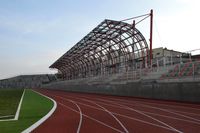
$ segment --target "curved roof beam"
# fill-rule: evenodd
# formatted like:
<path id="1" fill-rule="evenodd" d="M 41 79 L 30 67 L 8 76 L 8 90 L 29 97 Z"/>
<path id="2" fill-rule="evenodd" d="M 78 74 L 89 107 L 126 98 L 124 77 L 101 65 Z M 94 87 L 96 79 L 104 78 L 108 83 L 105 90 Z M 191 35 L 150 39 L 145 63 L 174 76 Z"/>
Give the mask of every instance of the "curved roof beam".
<path id="1" fill-rule="evenodd" d="M 52 68 L 56 68 L 60 70 L 61 69 L 66 71 L 73 70 L 76 72 L 78 72 L 84 69 L 86 70 L 90 68 L 95 67 L 96 65 L 105 63 L 111 60 L 112 64 L 117 62 L 113 62 L 118 58 L 122 58 L 119 56 L 124 56 L 126 61 L 130 59 L 134 60 L 132 59 L 140 58 L 145 55 L 145 53 L 142 55 L 140 54 L 148 50 L 148 46 L 144 37 L 135 27 L 134 32 L 133 30 L 133 26 L 124 22 L 111 20 L 105 20 L 102 22 L 82 39 L 74 46 L 62 56 L 54 63 L 49 67 Z M 132 55 L 132 52 L 134 56 L 130 56 Z"/>

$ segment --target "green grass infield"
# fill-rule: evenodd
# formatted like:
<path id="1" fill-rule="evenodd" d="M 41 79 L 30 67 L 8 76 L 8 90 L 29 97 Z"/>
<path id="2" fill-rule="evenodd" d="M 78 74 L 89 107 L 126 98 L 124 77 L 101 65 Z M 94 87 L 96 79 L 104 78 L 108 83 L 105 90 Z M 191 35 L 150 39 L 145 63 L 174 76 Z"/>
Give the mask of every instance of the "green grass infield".
<path id="1" fill-rule="evenodd" d="M 19 102 L 21 98 L 23 91 L 23 89 L 0 89 L 0 119 L 5 118 L 2 116 L 11 116 L 9 117 L 4 117 L 7 118 L 14 118 L 14 116 L 18 107 Z"/>
<path id="2" fill-rule="evenodd" d="M 51 110 L 53 106 L 53 102 L 50 100 L 38 94 L 31 90 L 25 90 L 25 94 L 22 102 L 21 111 L 20 109 L 19 119 L 16 121 L 0 121 L 0 132 L 3 133 L 19 133 L 26 129 L 36 122 L 44 116 Z"/>

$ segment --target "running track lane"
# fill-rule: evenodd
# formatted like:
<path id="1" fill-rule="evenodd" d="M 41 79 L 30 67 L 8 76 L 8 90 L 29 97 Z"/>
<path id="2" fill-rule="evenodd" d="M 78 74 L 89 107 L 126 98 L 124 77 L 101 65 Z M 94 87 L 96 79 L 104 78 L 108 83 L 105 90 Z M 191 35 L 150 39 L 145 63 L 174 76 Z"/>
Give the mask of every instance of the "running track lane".
<path id="1" fill-rule="evenodd" d="M 140 99 L 127 97 L 111 96 L 93 94 L 79 93 L 74 93 L 62 91 L 44 90 L 37 90 L 37 91 L 52 98 L 56 101 L 58 106 L 56 110 L 50 118 L 33 131 L 35 133 L 42 133 L 46 132 L 51 133 L 104 133 L 159 133 L 200 133 L 200 105 L 196 104 L 178 103 L 174 102 L 162 101 L 151 100 L 145 99 Z"/>

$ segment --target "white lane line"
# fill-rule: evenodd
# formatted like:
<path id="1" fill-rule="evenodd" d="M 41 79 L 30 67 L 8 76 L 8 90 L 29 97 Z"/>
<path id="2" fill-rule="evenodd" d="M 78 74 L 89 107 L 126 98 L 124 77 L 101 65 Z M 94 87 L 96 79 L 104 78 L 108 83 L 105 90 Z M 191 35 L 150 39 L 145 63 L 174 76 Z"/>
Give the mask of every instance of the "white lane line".
<path id="1" fill-rule="evenodd" d="M 156 107 L 149 105 L 144 104 L 139 102 L 134 102 L 135 105 L 136 104 L 142 107 L 146 107 L 155 109 L 159 110 L 173 114 L 175 114 L 175 115 L 183 117 L 194 121 L 195 122 L 196 121 L 200 122 L 200 120 L 192 117 L 188 116 L 178 113 L 174 112 L 173 110 L 160 108 L 161 107 Z M 125 102 L 117 100 L 120 102 L 127 105 L 132 105 L 134 103 L 131 104 L 132 103 L 125 101 L 127 102 L 123 101 Z M 103 99 L 98 99 L 101 100 Z M 181 112 L 180 110 L 179 112 Z M 184 113 L 183 111 L 182 113 Z"/>
<path id="2" fill-rule="evenodd" d="M 11 121 L 17 121 L 13 119 L 13 118 L 11 119 L 4 119 L 0 120 L 0 122 Z"/>
<path id="3" fill-rule="evenodd" d="M 188 119 L 189 119 L 200 122 L 200 120 L 192 117 L 188 116 L 178 113 L 172 111 L 167 109 L 163 109 L 158 107 L 154 107 L 149 105 L 145 105 L 141 104 L 141 106 L 152 108 L 160 110 L 174 114 L 180 116 L 184 117 Z"/>
<path id="4" fill-rule="evenodd" d="M 174 108 L 175 106 L 176 109 L 179 108 L 187 109 L 192 110 L 190 109 L 200 111 L 200 105 L 197 105 L 197 104 L 192 107 L 181 105 L 180 104 L 182 103 L 175 105 L 167 103 L 155 103 L 155 99 L 154 101 L 146 102 L 149 100 L 147 99 L 143 99 L 147 101 L 141 101 L 140 99 L 136 98 L 130 99 L 135 101 L 132 101 L 123 98 L 121 99 L 117 98 L 113 98 L 112 96 L 112 98 L 107 96 L 97 96 L 100 98 L 104 98 L 114 100 L 118 100 L 130 103 L 131 102 L 131 103 L 134 102 L 142 102 L 147 104 L 160 105 L 168 107 L 173 107 Z M 73 95 L 77 96 L 76 95 L 76 94 L 73 93 Z M 189 103 L 188 105 L 190 105 Z M 194 107 L 195 106 L 197 107 Z"/>
<path id="5" fill-rule="evenodd" d="M 125 105 L 118 104 L 117 102 L 112 102 L 114 101 L 105 100 L 112 103 L 113 103 L 117 105 L 125 108 L 136 112 L 147 117 L 152 119 L 170 128 L 179 133 L 183 133 L 184 132 L 180 131 L 177 129 L 173 127 L 162 121 L 155 118 L 140 111 L 136 109 L 134 109 Z"/>
<path id="6" fill-rule="evenodd" d="M 56 101 L 51 98 L 36 91 L 32 90 L 33 91 L 36 93 L 38 93 L 38 94 L 51 100 L 52 102 L 53 100 L 53 104 L 54 104 L 52 109 L 43 117 L 35 123 L 20 133 L 30 133 L 31 132 L 45 121 L 53 114 L 57 107 L 57 105 Z"/>
<path id="7" fill-rule="evenodd" d="M 198 122 L 193 121 L 179 118 L 174 117 L 165 115 L 162 115 L 154 113 L 143 111 L 141 112 L 152 115 L 157 116 L 163 117 L 176 120 L 182 121 L 195 124 L 200 125 L 200 123 Z"/>
<path id="8" fill-rule="evenodd" d="M 164 111 L 165 112 L 166 112 L 180 116 L 191 120 L 185 120 L 183 121 L 188 121 L 192 122 L 193 120 L 193 123 L 196 123 L 197 120 L 199 122 L 200 120 L 194 118 L 189 116 L 183 115 L 184 113 L 186 113 L 190 114 L 188 112 L 176 111 L 165 109 L 159 108 L 149 105 L 142 104 L 138 101 L 135 101 L 131 102 L 124 99 L 111 98 L 107 98 L 108 100 L 110 99 L 114 102 L 117 102 L 115 101 L 123 103 L 127 105 L 133 105 L 133 104 L 137 106 L 152 108 Z M 98 98 L 97 98 L 96 99 L 103 101 L 105 100 Z M 80 97 L 85 98 L 86 98 L 88 97 L 82 96 Z M 178 114 L 181 113 L 183 113 L 183 114 Z M 163 104 L 158 104 L 161 105 Z M 179 112 L 179 113 L 175 113 L 178 112 Z M 191 114 L 193 114 L 192 112 Z M 197 113 L 196 115 L 198 115 Z M 177 119 L 179 119 L 178 117 Z"/>
<path id="9" fill-rule="evenodd" d="M 200 114 L 192 113 L 181 111 L 174 110 L 168 109 L 174 112 L 181 113 L 185 114 L 192 115 L 199 117 L 200 117 Z"/>
<path id="10" fill-rule="evenodd" d="M 122 127 L 125 131 L 127 133 L 128 133 L 128 131 L 120 121 L 109 111 L 103 107 L 97 104 L 96 103 L 86 99 L 81 99 L 86 101 L 92 103 L 98 106 L 104 110 L 99 109 L 102 111 L 105 111 L 111 115 Z M 73 101 L 73 103 L 77 105 L 73 100 L 70 100 L 64 97 L 59 96 L 55 95 L 54 96 L 64 100 L 71 101 Z"/>
<path id="11" fill-rule="evenodd" d="M 23 93 L 18 106 L 14 119 L 14 120 L 18 120 L 21 107 L 21 106 L 25 92 L 25 88 L 23 92 Z"/>
<path id="12" fill-rule="evenodd" d="M 171 105 L 164 103 L 165 104 L 157 103 L 150 103 L 143 101 L 139 101 L 137 102 L 141 102 L 154 105 L 159 105 L 167 107 L 179 108 L 182 109 L 187 109 L 192 110 L 190 109 L 200 111 L 200 106 L 196 105 L 194 105 L 198 107 L 199 108 L 192 107 L 188 107 L 187 105 L 187 107 L 183 105 Z"/>
<path id="13" fill-rule="evenodd" d="M 66 101 L 68 101 L 74 104 L 74 106 L 75 104 L 77 108 L 78 108 L 80 116 L 79 125 L 78 123 L 77 133 L 79 133 L 81 128 L 83 118 L 83 114 L 81 109 L 79 105 L 74 101 L 73 100 L 64 98 L 53 94 L 51 94 L 52 96 L 62 99 Z"/>
<path id="14" fill-rule="evenodd" d="M 81 97 L 81 99 L 94 104 L 97 106 L 98 106 L 104 110 L 106 112 L 112 116 L 120 125 L 124 130 L 126 133 L 130 133 L 129 132 L 127 129 L 116 116 L 112 114 L 109 110 L 102 106 L 93 101 L 85 99 L 82 99 Z"/>
<path id="15" fill-rule="evenodd" d="M 103 109 L 103 110 L 100 111 L 104 111 L 111 115 L 120 125 L 124 130 L 126 133 L 130 133 L 129 132 L 127 129 L 116 116 L 111 113 L 113 112 L 111 112 L 102 106 L 98 104 L 97 103 L 87 99 L 83 98 L 77 98 L 91 103 L 92 103 L 99 107 Z M 67 101 L 67 99 L 63 97 L 58 96 L 56 97 L 60 97 L 62 99 L 66 99 Z"/>
<path id="16" fill-rule="evenodd" d="M 117 113 L 112 112 L 114 113 L 113 114 L 126 118 L 140 122 L 145 124 L 157 127 L 162 128 L 166 130 L 172 131 L 175 132 L 177 132 L 172 129 L 165 126 L 163 126 L 156 124 L 146 121 L 139 119 L 128 116 Z"/>
<path id="17" fill-rule="evenodd" d="M 65 99 L 73 103 L 74 104 L 75 104 L 79 111 L 80 117 L 79 124 L 77 129 L 77 133 L 81 132 L 80 131 L 81 125 L 82 125 L 82 121 L 83 117 L 82 119 L 83 114 L 81 110 L 79 105 L 74 101 L 69 99 Z"/>
<path id="18" fill-rule="evenodd" d="M 120 133 L 125 133 L 111 126 L 106 124 L 106 123 L 100 121 L 85 114 L 82 115 L 86 117 L 87 117 L 87 118 L 96 122 L 105 126 L 114 130 L 115 131 L 119 132 Z M 57 103 L 64 107 L 71 110 L 72 111 L 77 112 L 75 113 L 79 113 L 79 112 L 68 106 L 59 102 Z"/>
<path id="19" fill-rule="evenodd" d="M 81 132 L 80 131 L 80 130 L 82 123 L 82 116 L 83 116 L 82 112 L 80 108 L 77 104 L 78 103 L 75 103 L 75 102 L 71 100 L 71 102 L 75 104 L 76 105 L 79 110 L 80 114 L 80 118 L 79 125 L 77 131 L 77 133 Z"/>
<path id="20" fill-rule="evenodd" d="M 159 103 L 155 103 L 155 101 L 153 101 L 149 102 L 136 100 L 137 101 L 130 101 L 125 99 L 113 98 L 109 98 L 109 99 L 118 101 L 122 101 L 128 103 L 133 103 L 137 102 L 138 104 L 138 102 L 144 104 L 149 104 L 153 105 L 164 106 L 168 108 L 170 107 L 178 109 L 177 108 L 187 109 L 192 110 L 190 109 L 200 111 L 200 106 L 198 105 L 194 105 L 199 108 L 192 107 L 188 107 L 187 105 L 187 107 L 183 105 L 178 105 L 180 104 L 176 105 L 170 105 L 166 103 L 161 103 L 163 104 Z"/>
<path id="21" fill-rule="evenodd" d="M 13 117 L 15 115 L 6 115 L 4 116 L 0 116 L 0 118 L 4 118 Z"/>
<path id="22" fill-rule="evenodd" d="M 144 121 L 140 119 L 135 118 L 128 116 L 113 112 L 110 113 L 112 113 L 119 116 L 133 120 L 143 123 L 158 127 L 172 131 L 175 131 L 170 128 L 163 126 L 155 124 L 150 122 Z M 90 105 L 75 101 L 77 102 L 75 103 L 78 103 L 85 106 L 95 109 L 103 111 L 101 110 L 104 110 Z M 125 108 L 114 105 L 102 103 L 102 104 L 109 105 L 115 107 L 122 108 L 123 109 Z M 73 98 L 79 99 L 81 98 L 74 97 Z M 71 97 L 73 96 L 69 96 L 67 97 Z"/>
<path id="23" fill-rule="evenodd" d="M 157 114 L 149 112 L 143 111 L 139 110 L 144 113 L 153 115 L 163 117 L 177 120 L 182 121 L 183 121 L 196 124 L 200 125 L 200 123 L 195 121 L 183 119 L 169 116 Z M 100 101 L 104 101 L 106 100 L 98 99 L 101 100 L 97 102 L 105 105 L 112 106 L 117 108 L 121 108 L 123 109 L 125 108 L 121 107 L 111 104 L 113 105 L 109 104 L 108 104 L 104 102 L 100 102 Z"/>

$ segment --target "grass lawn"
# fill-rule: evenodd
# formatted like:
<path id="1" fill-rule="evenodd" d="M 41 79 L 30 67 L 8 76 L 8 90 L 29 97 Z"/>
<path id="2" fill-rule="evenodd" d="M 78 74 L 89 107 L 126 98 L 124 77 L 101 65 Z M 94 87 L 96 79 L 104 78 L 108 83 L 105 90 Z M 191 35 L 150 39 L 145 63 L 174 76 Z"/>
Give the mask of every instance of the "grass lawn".
<path id="1" fill-rule="evenodd" d="M 0 117 L 3 116 L 11 115 L 15 115 L 16 111 L 18 107 L 19 102 L 21 98 L 23 91 L 22 89 L 0 89 Z"/>
<path id="2" fill-rule="evenodd" d="M 53 106 L 53 102 L 50 100 L 36 93 L 31 90 L 26 90 L 25 93 L 21 108 L 19 118 L 19 120 L 15 121 L 0 121 L 0 132 L 5 133 L 19 133 L 27 128 L 33 124 L 49 112 Z"/>

